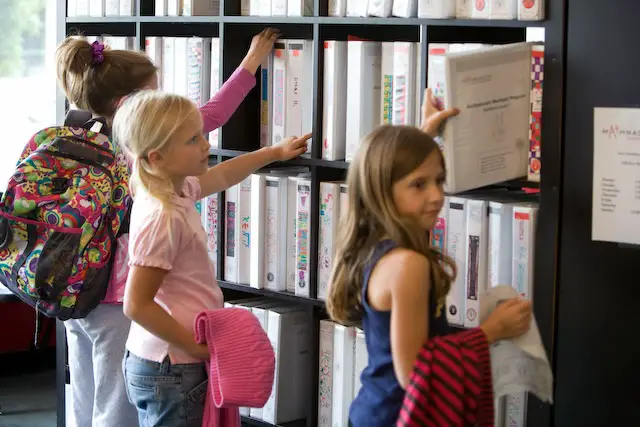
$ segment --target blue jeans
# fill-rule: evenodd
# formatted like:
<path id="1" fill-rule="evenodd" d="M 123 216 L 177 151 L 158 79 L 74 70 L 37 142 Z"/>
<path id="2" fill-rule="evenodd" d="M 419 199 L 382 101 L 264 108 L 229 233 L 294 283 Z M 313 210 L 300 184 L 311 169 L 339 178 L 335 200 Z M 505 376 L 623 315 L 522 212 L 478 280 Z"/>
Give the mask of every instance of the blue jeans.
<path id="1" fill-rule="evenodd" d="M 208 378 L 204 363 L 188 364 L 171 364 L 168 355 L 162 363 L 155 362 L 140 358 L 126 351 L 123 361 L 123 368 L 128 398 L 138 411 L 139 427 L 202 427 L 204 408 L 208 384 Z"/>

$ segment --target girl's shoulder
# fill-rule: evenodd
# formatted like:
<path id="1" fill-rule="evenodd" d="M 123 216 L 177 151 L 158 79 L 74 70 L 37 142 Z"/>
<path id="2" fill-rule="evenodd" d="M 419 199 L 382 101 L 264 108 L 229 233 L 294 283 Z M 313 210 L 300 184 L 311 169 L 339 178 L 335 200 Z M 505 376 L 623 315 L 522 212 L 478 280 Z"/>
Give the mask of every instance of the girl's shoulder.
<path id="1" fill-rule="evenodd" d="M 182 190 L 185 198 L 195 203 L 197 201 L 201 198 L 201 188 L 199 179 L 196 177 L 187 177 L 184 182 L 183 188 Z"/>
<path id="2" fill-rule="evenodd" d="M 414 298 L 420 299 L 429 290 L 430 264 L 427 258 L 422 254 L 413 250 L 395 245 L 389 248 L 372 267 L 368 282 L 367 291 L 369 303 L 375 310 L 391 310 L 393 299 L 408 301 Z"/>
<path id="3" fill-rule="evenodd" d="M 395 265 L 395 268 L 403 267 L 407 265 L 413 266 L 415 264 L 429 263 L 427 257 L 423 254 L 414 250 L 399 245 L 391 239 L 383 239 L 376 244 L 372 251 L 372 254 L 370 260 L 377 264 L 381 262 Z"/>
<path id="4" fill-rule="evenodd" d="M 396 279 L 401 280 L 409 278 L 416 275 L 420 276 L 424 273 L 428 273 L 430 269 L 430 264 L 428 258 L 423 254 L 414 250 L 402 247 L 396 245 L 390 248 L 385 253 L 381 255 L 376 265 L 372 275 L 377 272 L 384 272 L 389 279 Z"/>
<path id="5" fill-rule="evenodd" d="M 160 201 L 149 195 L 143 194 L 135 198 L 131 212 L 130 233 L 134 234 L 139 231 L 150 228 L 157 229 L 164 227 L 169 227 L 175 232 L 184 222 L 184 216 L 180 206 L 164 207 Z"/>

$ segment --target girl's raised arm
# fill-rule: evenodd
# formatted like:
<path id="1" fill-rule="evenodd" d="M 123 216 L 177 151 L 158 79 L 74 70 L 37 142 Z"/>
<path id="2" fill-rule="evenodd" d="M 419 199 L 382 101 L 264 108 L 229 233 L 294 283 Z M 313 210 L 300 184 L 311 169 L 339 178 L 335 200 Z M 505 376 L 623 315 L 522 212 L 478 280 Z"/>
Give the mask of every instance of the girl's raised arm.
<path id="1" fill-rule="evenodd" d="M 279 33 L 276 29 L 267 28 L 257 35 L 253 37 L 249 51 L 239 66 L 230 77 L 209 101 L 200 108 L 203 120 L 203 130 L 205 134 L 210 132 L 224 125 L 237 109 L 256 83 L 255 74 L 260 65 L 272 50 Z"/>
<path id="2" fill-rule="evenodd" d="M 310 133 L 300 138 L 290 137 L 275 146 L 265 147 L 260 149 L 223 162 L 211 168 L 204 174 L 199 177 L 199 182 L 201 189 L 201 198 L 204 198 L 211 194 L 223 191 L 232 186 L 237 184 L 253 173 L 257 170 L 275 161 L 285 161 L 303 154 L 307 148 L 307 140 L 311 137 Z"/>

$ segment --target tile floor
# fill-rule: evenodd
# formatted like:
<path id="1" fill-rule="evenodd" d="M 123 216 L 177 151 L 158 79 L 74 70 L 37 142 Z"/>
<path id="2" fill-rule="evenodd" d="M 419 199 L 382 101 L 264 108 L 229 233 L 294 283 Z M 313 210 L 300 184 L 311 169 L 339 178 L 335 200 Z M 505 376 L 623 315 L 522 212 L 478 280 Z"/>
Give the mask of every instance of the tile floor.
<path id="1" fill-rule="evenodd" d="M 56 427 L 56 405 L 55 382 L 55 371 L 49 370 L 42 372 L 12 376 L 0 376 L 0 409 L 3 413 L 0 417 L 0 427 Z"/>
<path id="2" fill-rule="evenodd" d="M 0 376 L 0 409 L 3 413 L 0 417 L 0 427 L 56 427 L 55 370 L 47 370 L 42 372 L 9 376 Z M 67 398 L 67 413 L 68 415 L 71 402 Z M 250 426 L 243 423 L 243 427 L 250 427 Z"/>

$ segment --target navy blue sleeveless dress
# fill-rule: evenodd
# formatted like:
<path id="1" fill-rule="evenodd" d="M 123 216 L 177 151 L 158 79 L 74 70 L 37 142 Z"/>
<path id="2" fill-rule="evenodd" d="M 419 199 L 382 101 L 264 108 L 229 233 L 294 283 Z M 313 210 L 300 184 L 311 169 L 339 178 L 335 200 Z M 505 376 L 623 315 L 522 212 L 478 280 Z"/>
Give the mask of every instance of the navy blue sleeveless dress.
<path id="1" fill-rule="evenodd" d="M 368 364 L 361 376 L 362 386 L 350 408 L 349 420 L 352 427 L 390 427 L 395 426 L 401 407 L 405 392 L 398 382 L 394 372 L 391 349 L 390 330 L 391 311 L 377 311 L 370 306 L 366 298 L 370 274 L 380 258 L 397 246 L 393 241 L 386 240 L 378 243 L 370 261 L 364 270 L 364 281 L 362 301 L 364 310 L 363 319 L 363 328 L 365 333 L 368 355 Z M 432 289 L 429 304 L 429 337 L 445 335 L 449 333 L 449 328 L 446 318 L 446 310 L 441 310 L 440 316 L 436 318 L 436 304 Z"/>

